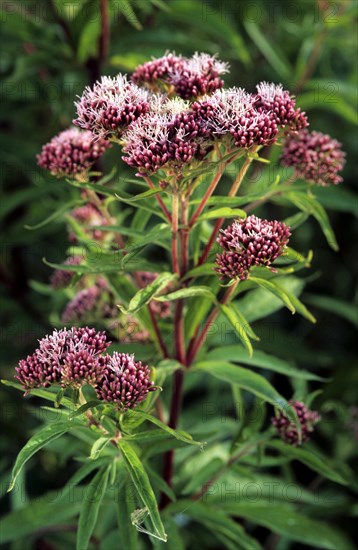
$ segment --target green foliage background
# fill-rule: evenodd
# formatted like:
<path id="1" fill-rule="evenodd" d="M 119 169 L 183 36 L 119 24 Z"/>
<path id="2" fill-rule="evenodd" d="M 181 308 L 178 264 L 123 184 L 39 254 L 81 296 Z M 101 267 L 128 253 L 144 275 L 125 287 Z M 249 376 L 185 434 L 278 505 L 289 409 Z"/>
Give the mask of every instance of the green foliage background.
<path id="1" fill-rule="evenodd" d="M 315 407 L 324 402 L 326 418 L 318 432 L 319 445 L 333 456 L 352 465 L 358 453 L 354 448 L 354 435 L 358 430 L 358 414 L 353 409 L 358 379 L 355 349 L 357 324 L 354 237 L 356 233 L 358 205 L 354 190 L 357 178 L 355 156 L 357 147 L 356 44 L 355 21 L 358 6 L 355 0 L 331 2 L 302 0 L 286 3 L 279 0 L 232 1 L 194 0 L 111 0 L 110 5 L 111 35 L 109 54 L 101 70 L 102 74 L 132 71 L 136 65 L 169 50 L 189 56 L 195 51 L 210 52 L 231 63 L 231 72 L 226 79 L 226 85 L 242 86 L 252 91 L 259 80 L 279 82 L 297 94 L 297 103 L 309 115 L 310 129 L 326 132 L 341 142 L 348 156 L 341 190 L 318 189 L 317 194 L 328 211 L 340 248 L 338 253 L 330 249 L 313 218 L 294 237 L 293 247 L 299 250 L 314 249 L 312 268 L 304 274 L 309 282 L 303 297 L 318 319 L 317 325 L 310 325 L 302 319 L 278 312 L 254 326 L 261 336 L 260 348 L 296 362 L 299 367 L 313 369 L 317 374 L 331 378 L 315 402 Z M 0 280 L 1 301 L 1 378 L 11 378 L 16 362 L 33 349 L 35 341 L 51 330 L 51 312 L 61 310 L 63 297 L 44 295 L 34 281 L 47 283 L 51 270 L 42 261 L 44 257 L 53 262 L 62 263 L 68 245 L 65 224 L 61 218 L 37 230 L 24 229 L 36 224 L 76 197 L 76 191 L 42 172 L 36 165 L 36 155 L 44 143 L 61 130 L 69 126 L 74 115 L 73 101 L 86 85 L 99 76 L 98 51 L 99 22 L 97 1 L 64 2 L 55 0 L 7 2 L 1 3 L 1 166 L 2 194 L 0 207 L 1 229 Z M 19 448 L 28 438 L 37 421 L 28 412 L 28 404 L 12 389 L 1 389 L 2 406 L 0 443 L 7 449 L 0 462 L 4 483 Z M 53 450 L 47 450 L 33 461 L 27 491 L 33 497 L 61 486 L 71 472 L 71 464 L 61 464 Z M 332 501 L 321 513 L 352 534 L 355 521 L 350 487 L 330 494 Z M 28 497 L 24 494 L 2 500 L 3 509 L 20 509 Z M 106 165 L 118 164 L 121 175 L 129 173 L 115 149 L 106 154 Z M 274 218 L 278 208 L 271 204 L 262 208 L 260 215 Z M 191 414 L 201 413 L 194 406 L 199 392 L 193 386 Z M 273 382 L 280 391 L 285 391 L 283 378 L 278 375 Z M 309 470 L 297 468 L 297 478 L 305 480 Z M 217 391 L 213 385 L 208 391 L 214 401 Z"/>

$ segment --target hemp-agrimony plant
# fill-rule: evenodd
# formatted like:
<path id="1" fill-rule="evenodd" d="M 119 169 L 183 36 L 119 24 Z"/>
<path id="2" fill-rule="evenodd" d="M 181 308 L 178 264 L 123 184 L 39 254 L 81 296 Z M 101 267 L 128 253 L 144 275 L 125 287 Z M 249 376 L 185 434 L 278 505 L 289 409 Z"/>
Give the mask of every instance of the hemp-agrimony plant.
<path id="1" fill-rule="evenodd" d="M 26 396 L 37 396 L 54 403 L 48 422 L 35 433 L 19 454 L 13 470 L 12 488 L 25 463 L 37 451 L 61 436 L 74 452 L 79 467 L 67 485 L 76 491 L 88 486 L 88 496 L 79 508 L 74 501 L 72 518 L 78 515 L 77 548 L 83 550 L 90 545 L 98 517 L 104 518 L 121 548 L 137 548 L 139 535 L 141 548 L 167 541 L 170 548 L 194 547 L 200 536 L 195 528 L 182 529 L 191 522 L 210 531 L 221 548 L 259 549 L 253 524 L 271 528 L 289 539 L 311 542 L 311 532 L 321 532 L 323 538 L 348 542 L 329 526 L 304 517 L 291 503 L 288 509 L 237 498 L 230 491 L 224 499 L 220 487 L 246 480 L 279 480 L 274 473 L 295 458 L 331 481 L 345 484 L 345 476 L 307 444 L 321 415 L 310 409 L 315 394 L 309 395 L 307 381 L 321 379 L 314 373 L 296 369 L 293 365 L 253 347 L 260 340 L 250 323 L 284 307 L 314 323 L 315 319 L 298 297 L 304 285 L 295 272 L 309 267 L 312 254 L 290 248 L 290 241 L 310 214 L 317 219 L 331 247 L 338 248 L 326 213 L 315 197 L 315 186 L 339 185 L 345 157 L 338 142 L 316 131 L 308 132 L 308 120 L 291 95 L 278 84 L 261 82 L 252 94 L 241 88 L 224 88 L 222 77 L 230 68 L 214 56 L 202 53 L 189 58 L 169 53 L 138 67 L 132 76 L 103 77 L 77 99 L 74 127 L 62 132 L 43 147 L 37 163 L 76 188 L 77 208 L 67 212 L 69 255 L 51 276 L 51 288 L 68 299 L 54 332 L 41 340 L 32 355 L 20 360 L 14 385 L 23 388 Z M 202 405 L 207 404 L 206 385 L 217 386 L 216 413 L 201 419 L 195 408 L 189 419 L 182 405 L 186 390 L 201 389 Z M 99 174 L 100 158 L 111 146 L 133 170 L 137 179 Z M 232 392 L 232 419 L 224 427 L 220 413 L 220 394 L 227 386 Z M 270 370 L 292 379 L 283 395 L 270 383 Z M 275 204 L 273 219 L 262 219 L 254 213 L 265 203 Z M 276 219 L 287 205 L 299 210 L 286 219 Z M 276 513 L 290 526 L 279 526 L 269 518 Z M 248 533 L 236 517 L 247 520 Z M 118 526 L 115 521 L 113 494 L 117 508 Z M 182 417 L 191 434 L 182 431 Z M 146 190 L 135 195 L 139 184 Z M 294 527 L 302 523 L 304 534 Z"/>

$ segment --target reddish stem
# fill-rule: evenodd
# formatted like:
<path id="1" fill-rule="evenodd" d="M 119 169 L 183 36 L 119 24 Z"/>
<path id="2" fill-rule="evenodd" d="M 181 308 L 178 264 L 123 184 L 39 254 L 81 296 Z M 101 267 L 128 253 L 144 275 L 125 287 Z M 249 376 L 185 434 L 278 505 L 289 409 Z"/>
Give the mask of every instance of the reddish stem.
<path id="1" fill-rule="evenodd" d="M 161 197 L 157 194 L 154 195 L 164 214 L 167 220 L 171 225 L 172 222 L 172 218 L 170 213 L 163 201 Z M 151 189 L 155 189 L 155 185 L 154 184 L 148 176 L 144 176 L 144 178 L 143 178 Z"/>
<path id="2" fill-rule="evenodd" d="M 220 307 L 215 307 L 212 311 L 208 318 L 200 335 L 198 337 L 199 329 L 199 325 L 197 328 L 193 337 L 190 342 L 186 362 L 187 366 L 191 366 L 190 365 L 201 348 L 201 347 L 204 342 L 210 327 L 217 317 L 220 311 Z M 228 302 L 231 297 L 237 286 L 238 282 L 236 282 L 229 287 L 228 287 L 223 297 L 220 301 L 220 304 L 224 305 Z"/>
<path id="3" fill-rule="evenodd" d="M 236 194 L 254 158 L 248 156 L 242 166 L 239 172 L 237 177 L 233 183 L 231 188 L 228 194 L 229 197 L 234 197 Z M 217 234 L 225 220 L 225 218 L 219 218 L 216 222 L 212 233 L 208 243 L 204 249 L 203 253 L 198 262 L 198 265 L 202 265 L 206 260 L 210 252 L 212 246 L 216 238 Z M 251 153 L 255 153 L 259 147 L 256 146 L 252 148 Z"/>

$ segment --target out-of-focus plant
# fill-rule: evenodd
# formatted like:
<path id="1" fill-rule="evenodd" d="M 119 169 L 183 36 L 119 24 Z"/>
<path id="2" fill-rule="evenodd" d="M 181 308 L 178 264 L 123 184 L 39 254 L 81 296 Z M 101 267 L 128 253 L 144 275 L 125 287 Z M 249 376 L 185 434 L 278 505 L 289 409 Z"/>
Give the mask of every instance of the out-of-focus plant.
<path id="1" fill-rule="evenodd" d="M 117 499 L 120 536 L 134 538 L 136 530 L 162 542 L 181 539 L 176 518 L 180 510 L 211 528 L 225 547 L 259 548 L 259 543 L 233 519 L 237 515 L 266 526 L 269 520 L 248 503 L 238 508 L 231 502 L 218 511 L 210 490 L 216 480 L 237 474 L 238 461 L 258 450 L 262 460 L 298 459 L 322 475 L 338 483 L 347 484 L 351 473 L 308 448 L 301 449 L 321 416 L 299 400 L 287 401 L 264 376 L 238 363 L 269 369 L 306 380 L 320 379 L 313 372 L 296 370 L 273 356 L 254 352 L 252 341 L 259 340 L 244 312 L 247 299 L 254 314 L 261 311 L 262 301 L 282 303 L 292 314 L 297 312 L 313 323 L 315 319 L 298 297 L 303 286 L 295 273 L 311 264 L 312 252 L 305 256 L 288 246 L 292 231 L 299 231 L 308 214 L 314 214 L 333 248 L 337 247 L 327 214 L 314 195 L 315 186 L 337 185 L 345 160 L 340 144 L 325 134 L 307 132 L 308 119 L 282 85 L 261 82 L 253 94 L 241 88 L 224 88 L 221 76 L 230 70 L 227 64 L 208 54 L 196 53 L 191 58 L 169 53 L 137 67 L 130 80 L 124 75 L 103 78 L 87 88 L 76 103 L 76 128 L 65 130 L 44 146 L 38 157 L 39 165 L 81 190 L 78 208 L 68 216 L 75 255 L 59 266 L 52 277 L 52 286 L 83 285 L 61 314 L 64 323 L 86 322 L 89 316 L 103 322 L 108 317 L 114 329 L 119 308 L 126 335 L 126 320 L 142 325 L 152 349 L 153 376 L 141 359 L 141 344 L 135 357 L 120 348 L 129 338 L 118 338 L 118 350 L 108 355 L 106 335 L 91 328 L 64 328 L 40 340 L 35 352 L 19 362 L 16 377 L 27 393 L 55 402 L 53 413 L 62 415 L 60 421 L 48 423 L 36 431 L 16 458 L 9 490 L 13 489 L 25 463 L 33 454 L 65 433 L 82 441 L 82 465 L 64 488 L 76 486 L 91 472 L 95 472 L 87 488 L 93 499 L 84 499 L 80 511 L 77 533 L 77 549 L 88 548 L 103 501 L 112 489 L 125 493 L 133 485 L 136 508 L 126 497 Z M 239 416 L 225 435 L 204 433 L 207 444 L 178 429 L 185 378 L 209 376 L 232 387 L 232 398 Z M 90 170 L 111 144 L 122 149 L 124 161 L 136 170 L 137 182 L 147 188 L 136 196 L 123 192 L 113 173 L 102 176 Z M 283 142 L 282 173 L 273 180 L 266 174 L 242 196 L 236 195 L 253 163 L 271 165 L 261 152 Z M 188 459 L 195 462 L 219 444 L 221 459 L 210 461 L 186 482 L 174 480 L 185 478 L 185 461 L 174 462 L 177 443 L 195 446 Z M 349 539 L 326 524 L 317 522 L 291 509 L 288 516 L 307 523 L 304 541 L 319 545 L 316 534 L 350 547 Z M 300 211 L 283 222 L 246 214 L 269 199 L 292 203 Z M 228 347 L 212 342 L 211 329 L 220 325 L 220 319 L 226 319 L 241 342 Z M 256 405 L 262 407 L 259 422 L 247 423 L 244 411 L 239 411 L 242 390 L 254 396 Z M 232 166 L 236 168 L 230 191 L 224 195 L 214 194 L 224 173 Z M 169 418 L 165 419 L 159 390 L 172 378 Z M 161 441 L 163 464 L 151 469 L 148 451 Z M 117 201 L 134 207 L 124 224 L 111 208 Z M 161 263 L 145 256 L 146 247 L 155 244 L 163 251 Z M 266 403 L 275 408 L 272 425 L 265 425 Z M 87 255 L 96 242 L 95 262 Z M 235 219 L 224 230 L 227 219 Z M 161 494 L 158 506 L 156 488 Z"/>
<path id="2" fill-rule="evenodd" d="M 326 270 L 320 254 L 298 252 L 289 247 L 289 240 L 301 251 L 310 248 L 311 220 L 318 222 L 334 255 L 338 244 L 324 207 L 354 213 L 353 195 L 340 184 L 345 157 L 337 136 L 349 153 L 352 143 L 330 126 L 327 110 L 346 124 L 356 116 L 351 104 L 352 88 L 342 81 L 321 78 L 321 66 L 329 66 L 339 40 L 346 40 L 344 21 L 350 23 L 351 4 L 316 2 L 307 11 L 297 2 L 299 24 L 280 2 L 232 5 L 226 2 L 100 2 L 69 3 L 49 2 L 45 12 L 31 12 L 32 2 L 7 2 L 3 12 L 11 25 L 18 21 L 31 43 L 24 42 L 30 79 L 46 92 L 48 82 L 72 83 L 74 69 L 82 72 L 74 90 L 49 103 L 54 134 L 59 121 L 64 130 L 44 145 L 37 162 L 62 182 L 36 171 L 33 187 L 14 194 L 14 206 L 28 202 L 42 221 L 26 235 L 29 244 L 36 235 L 54 236 L 58 221 L 66 220 L 69 235 L 60 239 L 65 261 L 46 251 L 45 263 L 55 269 L 49 284 L 30 282 L 44 304 L 51 298 L 50 322 L 59 329 L 39 341 L 38 347 L 17 368 L 18 383 L 4 382 L 26 391 L 31 412 L 43 422 L 17 457 L 11 480 L 13 512 L 4 519 L 2 541 L 43 540 L 58 547 L 102 547 L 144 548 L 149 546 L 190 547 L 260 548 L 268 530 L 267 548 L 293 548 L 296 542 L 329 549 L 351 549 L 349 537 L 326 521 L 354 511 L 348 491 L 357 487 L 347 463 L 355 453 L 344 432 L 356 434 L 356 410 L 342 406 L 333 385 L 321 376 L 326 358 L 290 338 L 288 313 L 280 312 L 281 326 L 274 328 L 275 339 L 268 337 L 268 316 L 284 308 L 302 315 L 299 334 L 325 334 L 321 322 L 309 329 L 315 319 L 303 302 L 356 323 L 353 305 L 311 292 L 316 276 L 296 277 L 296 272 L 312 266 Z M 23 479 L 28 460 L 45 446 L 55 469 L 69 461 L 72 472 L 58 485 L 62 490 L 28 502 Z M 195 54 L 183 42 L 183 28 L 196 21 L 197 47 L 211 54 Z M 37 322 L 36 303 L 23 294 L 19 302 L 24 312 Z M 217 50 L 235 66 L 250 68 L 240 78 L 215 56 Z M 101 77 L 107 58 L 111 66 L 133 74 Z M 46 219 L 34 192 L 51 198 Z M 49 15 L 54 23 L 46 37 L 36 32 Z M 27 139 L 23 156 L 28 164 L 36 153 Z M 49 59 L 36 60 L 50 43 L 56 44 Z M 77 92 L 74 127 L 70 127 L 70 104 Z M 121 26 L 122 33 L 112 33 L 112 51 L 109 47 L 109 24 Z M 143 44 L 158 40 L 150 49 L 159 57 L 150 61 Z M 4 282 L 15 297 L 18 291 L 5 271 Z M 345 268 L 323 275 L 328 284 Z M 294 92 L 299 106 L 310 111 L 309 122 L 295 103 Z M 49 400 L 55 407 L 43 407 L 35 398 Z M 21 83 L 26 63 L 19 62 L 18 75 Z M 43 107 L 33 103 L 33 111 L 43 118 Z M 21 110 L 13 115 L 27 129 Z M 301 469 L 312 481 L 303 487 Z M 171 47 L 183 52 L 162 54 Z M 223 87 L 222 76 L 234 87 Z M 7 203 L 5 214 L 15 207 Z"/>

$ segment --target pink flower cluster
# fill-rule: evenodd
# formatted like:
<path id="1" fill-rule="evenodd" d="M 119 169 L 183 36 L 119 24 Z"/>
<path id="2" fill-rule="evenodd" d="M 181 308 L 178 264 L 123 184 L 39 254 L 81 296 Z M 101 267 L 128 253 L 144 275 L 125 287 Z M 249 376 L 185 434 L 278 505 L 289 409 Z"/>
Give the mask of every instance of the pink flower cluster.
<path id="1" fill-rule="evenodd" d="M 126 75 L 120 74 L 113 78 L 104 76 L 91 87 L 86 87 L 83 94 L 75 104 L 77 112 L 77 118 L 72 122 L 76 125 L 90 131 L 101 138 L 120 138 L 124 129 L 135 120 L 147 112 L 149 108 L 149 96 L 147 91 L 139 88 L 134 84 L 128 81 Z"/>
<path id="2" fill-rule="evenodd" d="M 220 76 L 221 75 L 228 72 L 228 64 L 217 60 L 215 55 L 214 57 L 204 53 L 195 53 L 191 58 L 187 58 L 170 53 L 158 59 L 154 59 L 138 67 L 132 75 L 132 81 L 139 85 L 145 86 L 154 91 L 162 90 L 166 92 L 173 90 L 176 94 L 184 99 L 190 99 L 199 97 L 209 94 L 222 87 L 224 83 Z"/>
<path id="3" fill-rule="evenodd" d="M 339 142 L 328 135 L 314 131 L 310 134 L 306 129 L 299 132 L 287 135 L 283 147 L 281 161 L 282 165 L 295 168 L 298 175 L 304 179 L 312 183 L 323 186 L 336 185 L 342 182 L 342 178 L 338 173 L 343 169 L 345 162 L 345 154 L 342 150 Z"/>
<path id="4" fill-rule="evenodd" d="M 47 387 L 54 383 L 60 382 L 61 380 L 63 369 L 67 368 L 70 354 L 77 354 L 77 352 L 88 352 L 91 356 L 95 357 L 104 352 L 110 344 L 107 340 L 104 332 L 98 332 L 92 328 L 84 327 L 86 328 L 76 328 L 55 330 L 52 335 L 47 336 L 39 341 L 39 346 L 32 355 L 23 360 L 19 360 L 19 365 L 16 369 L 17 373 L 17 378 L 27 392 L 33 388 L 42 387 Z"/>
<path id="5" fill-rule="evenodd" d="M 204 159 L 216 141 L 223 141 L 229 149 L 238 148 L 248 149 L 254 145 L 269 145 L 275 141 L 281 128 L 295 132 L 306 127 L 308 123 L 305 114 L 296 108 L 295 99 L 280 85 L 263 82 L 257 85 L 256 93 L 249 93 L 240 88 L 223 89 L 222 75 L 228 71 L 228 65 L 213 56 L 203 53 L 196 53 L 190 58 L 168 53 L 162 57 L 148 62 L 138 67 L 129 82 L 126 75 L 119 74 L 114 77 L 103 77 L 91 87 L 86 87 L 82 95 L 76 103 L 77 117 L 73 123 L 95 135 L 97 147 L 103 147 L 104 140 L 119 140 L 124 152 L 123 160 L 132 167 L 138 169 L 138 175 L 149 175 L 163 168 L 180 176 L 188 164 Z M 40 164 L 60 175 L 86 172 L 86 166 L 80 167 L 80 159 L 67 146 L 66 155 L 53 151 L 51 167 L 47 159 Z M 66 149 L 65 135 L 61 141 Z"/>
<path id="6" fill-rule="evenodd" d="M 288 243 L 291 234 L 289 228 L 282 222 L 265 220 L 252 215 L 241 221 L 236 221 L 226 229 L 221 231 L 217 241 L 224 251 L 216 257 L 216 270 L 223 278 L 244 280 L 248 278 L 251 267 L 256 266 L 270 267 L 273 262 L 283 253 Z"/>
<path id="7" fill-rule="evenodd" d="M 116 403 L 118 408 L 125 411 L 129 408 L 133 408 L 147 397 L 148 393 L 156 390 L 153 383 L 150 379 L 150 372 L 148 367 L 143 365 L 141 361 L 135 361 L 134 355 L 114 352 L 111 358 L 108 355 L 108 363 L 103 380 L 96 390 L 98 398 L 105 401 Z"/>
<path id="8" fill-rule="evenodd" d="M 98 332 L 93 328 L 73 328 L 67 330 L 66 328 L 56 331 L 39 341 L 39 346 L 31 356 L 19 361 L 16 377 L 28 394 L 33 388 L 47 387 L 53 384 L 60 384 L 64 387 L 78 388 L 85 384 L 89 384 L 95 388 L 98 398 L 104 401 L 115 403 L 117 408 L 124 411 L 130 408 L 134 408 L 147 397 L 148 393 L 157 389 L 150 379 L 150 371 L 148 367 L 135 360 L 133 355 L 114 352 L 112 356 L 104 353 L 110 344 L 104 332 Z"/>
<path id="9" fill-rule="evenodd" d="M 308 440 L 310 435 L 314 431 L 314 426 L 320 419 L 320 415 L 315 411 L 309 410 L 302 402 L 296 401 L 289 401 L 295 410 L 301 427 L 301 441 L 302 443 Z M 300 443 L 299 433 L 297 427 L 293 421 L 289 420 L 285 414 L 280 411 L 277 416 L 272 418 L 271 421 L 277 432 L 286 443 L 291 445 L 296 446 Z"/>
<path id="10" fill-rule="evenodd" d="M 97 161 L 111 144 L 102 139 L 95 140 L 94 135 L 88 131 L 82 131 L 76 128 L 70 128 L 60 133 L 43 146 L 41 152 L 37 157 L 38 165 L 48 170 L 54 175 L 61 177 L 67 176 L 82 177 L 86 174 L 96 160 Z"/>

